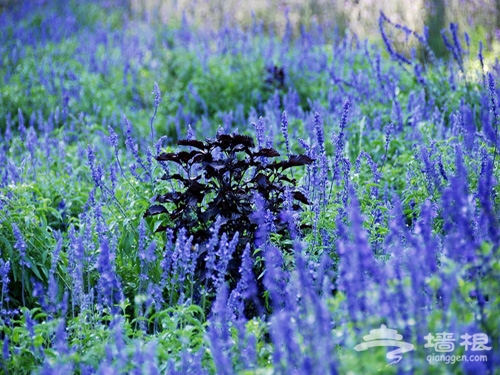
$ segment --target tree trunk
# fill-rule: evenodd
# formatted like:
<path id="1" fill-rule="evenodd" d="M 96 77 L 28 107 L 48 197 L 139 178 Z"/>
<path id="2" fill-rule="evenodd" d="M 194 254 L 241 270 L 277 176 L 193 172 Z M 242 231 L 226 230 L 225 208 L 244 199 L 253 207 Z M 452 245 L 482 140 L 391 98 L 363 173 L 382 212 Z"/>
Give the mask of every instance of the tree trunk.
<path id="1" fill-rule="evenodd" d="M 445 0 L 426 0 L 425 5 L 427 9 L 425 23 L 428 28 L 428 44 L 434 52 L 437 57 L 443 57 L 447 56 L 448 52 L 445 46 L 441 35 L 441 31 L 446 28 L 446 7 Z M 500 0 L 495 1 L 500 2 Z"/>

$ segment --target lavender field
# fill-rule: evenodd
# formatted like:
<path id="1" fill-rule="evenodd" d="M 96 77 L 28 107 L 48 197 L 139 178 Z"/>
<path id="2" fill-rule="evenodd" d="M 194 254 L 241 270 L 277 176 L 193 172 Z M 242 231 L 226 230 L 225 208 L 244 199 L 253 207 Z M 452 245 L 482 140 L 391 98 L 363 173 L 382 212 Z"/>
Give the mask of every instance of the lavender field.
<path id="1" fill-rule="evenodd" d="M 444 49 L 439 53 L 428 43 L 437 37 L 427 29 L 413 30 L 388 13 L 377 13 L 378 31 L 368 39 L 330 23 L 288 24 L 275 29 L 254 14 L 245 25 L 224 20 L 219 28 L 202 27 L 184 16 L 167 21 L 139 15 L 119 1 L 53 1 L 13 2 L 0 6 L 0 263 L 0 374 L 452 374 L 500 374 L 500 94 L 500 64 L 495 55 L 499 42 L 479 32 L 469 34 L 453 22 L 437 35 Z"/>

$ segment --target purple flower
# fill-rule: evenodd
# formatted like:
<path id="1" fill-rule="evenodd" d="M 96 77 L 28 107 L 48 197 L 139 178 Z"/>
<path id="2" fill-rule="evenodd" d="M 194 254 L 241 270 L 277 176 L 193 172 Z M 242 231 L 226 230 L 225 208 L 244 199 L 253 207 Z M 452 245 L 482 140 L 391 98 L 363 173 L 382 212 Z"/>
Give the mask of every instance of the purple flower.
<path id="1" fill-rule="evenodd" d="M 325 152 L 324 137 L 323 126 L 321 118 L 318 112 L 316 112 L 314 116 L 314 124 L 318 142 L 319 147 L 320 151 L 320 155 L 324 154 Z"/>
<path id="2" fill-rule="evenodd" d="M 108 140 L 112 147 L 114 148 L 115 154 L 118 152 L 118 136 L 117 134 L 111 126 L 108 126 L 109 134 Z"/>
<path id="3" fill-rule="evenodd" d="M 8 285 L 10 281 L 9 277 L 10 267 L 10 260 L 4 261 L 0 257 L 0 280 L 2 284 L 1 288 L 0 297 L 0 308 L 4 309 L 3 308 L 3 303 L 4 301 L 8 302 L 9 301 L 8 290 Z"/>
<path id="4" fill-rule="evenodd" d="M 191 126 L 191 124 L 189 124 L 188 127 L 186 138 L 187 139 L 195 139 L 195 132 L 193 130 Z"/>
<path id="5" fill-rule="evenodd" d="M 304 150 L 308 151 L 310 150 L 310 146 L 308 145 L 306 141 L 300 138 L 299 137 L 298 141 L 300 145 Z"/>
<path id="6" fill-rule="evenodd" d="M 67 338 L 65 319 L 61 319 L 56 329 L 54 348 L 57 353 L 61 355 L 64 355 L 69 353 Z"/>
<path id="7" fill-rule="evenodd" d="M 216 269 L 218 274 L 215 283 L 215 288 L 217 292 L 225 280 L 228 265 L 237 246 L 239 237 L 239 232 L 236 232 L 231 240 L 228 244 L 226 233 L 222 234 L 220 242 L 218 252 L 217 250 L 218 261 L 216 264 Z"/>
<path id="8" fill-rule="evenodd" d="M 83 235 L 76 238 L 74 228 L 75 227 L 71 226 L 68 235 L 70 242 L 68 249 L 68 272 L 70 276 L 71 283 L 72 303 L 73 313 L 76 306 L 81 306 L 83 302 L 83 295 L 84 291 L 83 286 L 83 272 L 85 257 L 85 255 Z"/>
<path id="9" fill-rule="evenodd" d="M 5 334 L 3 339 L 2 352 L 3 363 L 7 363 L 10 357 L 10 343 L 9 336 L 6 334 Z"/>
<path id="10" fill-rule="evenodd" d="M 142 159 L 139 155 L 139 150 L 138 146 L 134 140 L 132 134 L 132 126 L 126 116 L 123 117 L 125 123 L 126 131 L 126 138 L 125 143 L 127 148 L 132 154 L 136 163 L 141 166 L 144 171 L 147 175 L 150 180 L 152 180 L 151 169 L 147 167 Z M 136 166 L 133 162 L 130 166 L 131 173 L 138 179 L 140 180 L 140 178 L 136 171 Z M 152 126 L 152 121 L 151 124 L 151 129 L 153 129 Z M 154 142 L 151 143 L 154 144 Z"/>
<path id="11" fill-rule="evenodd" d="M 255 127 L 257 140 L 258 144 L 258 147 L 261 148 L 263 147 L 265 139 L 264 132 L 265 131 L 264 124 L 264 120 L 262 116 L 258 119 L 257 123 L 253 123 L 251 124 Z"/>
<path id="12" fill-rule="evenodd" d="M 455 49 L 461 63 L 462 57 L 462 56 L 464 52 L 458 37 L 458 24 L 454 23 L 450 23 L 450 28 L 452 35 L 454 45 Z"/>
<path id="13" fill-rule="evenodd" d="M 97 188 L 98 187 L 103 187 L 102 176 L 103 178 L 103 172 L 102 168 L 98 163 L 96 166 L 95 159 L 95 154 L 93 148 L 89 145 L 88 144 L 87 151 L 87 157 L 89 165 L 91 172 L 92 178 Z"/>
<path id="14" fill-rule="evenodd" d="M 344 103 L 343 110 L 341 120 L 339 124 L 339 133 L 335 140 L 336 148 L 334 164 L 334 170 L 333 168 L 334 175 L 333 177 L 334 181 L 339 179 L 340 175 L 340 170 L 343 157 L 344 147 L 344 134 L 345 128 L 347 124 L 347 118 L 349 111 L 350 105 L 350 101 L 348 100 Z"/>
<path id="15" fill-rule="evenodd" d="M 111 183 L 111 194 L 114 196 L 118 180 L 117 173 L 117 163 L 110 163 L 109 168 L 109 175 Z"/>
<path id="16" fill-rule="evenodd" d="M 478 186 L 477 195 L 481 204 L 481 210 L 479 216 L 478 224 L 480 225 L 484 237 L 488 236 L 493 243 L 499 243 L 500 239 L 500 228 L 498 216 L 495 213 L 494 199 L 496 182 L 493 171 L 493 161 L 490 157 L 486 156 L 486 159 L 481 169 Z"/>
<path id="17" fill-rule="evenodd" d="M 157 82 L 154 82 L 154 88 L 152 92 L 155 98 L 154 99 L 154 103 L 155 107 L 158 107 L 162 100 L 161 95 L 161 93 L 158 85 Z"/>
<path id="18" fill-rule="evenodd" d="M 416 79 L 417 77 L 417 82 L 422 85 L 425 86 L 426 84 L 425 78 L 423 76 L 424 69 L 421 64 L 416 63 L 414 66 L 414 71 Z"/>
<path id="19" fill-rule="evenodd" d="M 155 81 L 154 86 L 154 88 L 152 92 L 152 93 L 155 97 L 154 102 L 154 112 L 150 120 L 151 141 L 152 146 L 154 143 L 154 130 L 153 123 L 156 118 L 159 105 L 161 102 L 161 93 L 158 85 Z"/>
<path id="20" fill-rule="evenodd" d="M 378 170 L 378 166 L 377 165 L 373 160 L 370 155 L 363 150 L 358 157 L 356 161 L 355 169 L 356 173 L 359 173 L 361 164 L 361 158 L 365 158 L 367 162 L 371 169 L 374 179 L 374 183 L 378 185 L 380 181 L 382 176 Z M 376 186 L 372 186 L 371 188 L 371 192 L 372 198 L 377 198 L 378 196 L 378 187 Z"/>
<path id="21" fill-rule="evenodd" d="M 484 67 L 483 50 L 483 44 L 481 40 L 479 43 L 479 45 L 478 58 L 480 62 L 481 68 L 483 72 L 483 76 L 484 74 Z"/>
<path id="22" fill-rule="evenodd" d="M 391 57 L 397 61 L 401 63 L 411 64 L 411 61 L 409 60 L 403 55 L 394 50 L 393 45 L 392 47 L 392 42 L 387 35 L 384 28 L 384 21 L 394 26 L 397 26 L 393 24 L 388 19 L 383 12 L 380 12 L 379 23 L 379 28 L 385 45 Z M 405 29 L 408 30 L 410 29 Z"/>
<path id="23" fill-rule="evenodd" d="M 263 245 L 267 241 L 270 234 L 272 230 L 271 226 L 273 221 L 272 214 L 266 207 L 266 203 L 264 199 L 259 193 L 255 193 L 254 201 L 255 201 L 256 210 L 250 215 L 250 219 L 258 226 L 254 238 L 255 245 L 257 248 Z"/>
<path id="24" fill-rule="evenodd" d="M 173 237 L 173 231 L 169 228 L 166 232 L 166 238 L 164 247 L 165 251 L 163 253 L 163 257 L 160 264 L 162 270 L 162 274 L 160 284 L 162 290 L 167 286 L 169 277 L 170 277 L 172 270 L 172 259 L 174 250 Z"/>
<path id="25" fill-rule="evenodd" d="M 220 289 L 218 290 L 217 297 L 214 303 L 212 314 L 207 331 L 210 344 L 211 354 L 212 354 L 217 374 L 234 374 L 232 363 L 230 356 L 232 343 L 231 342 L 229 329 L 229 316 L 227 307 L 228 291 L 227 285 L 222 284 Z"/>
<path id="26" fill-rule="evenodd" d="M 54 313 L 57 310 L 57 306 L 58 302 L 57 300 L 58 292 L 58 286 L 55 275 L 59 258 L 63 243 L 62 235 L 58 232 L 54 232 L 54 237 L 57 241 L 55 249 L 52 252 L 52 259 L 51 266 L 49 274 L 48 296 Z"/>
<path id="27" fill-rule="evenodd" d="M 31 316 L 31 312 L 27 309 L 25 309 L 24 312 L 24 317 L 26 330 L 28 331 L 29 337 L 31 341 L 31 350 L 33 354 L 40 353 L 43 359 L 43 350 L 40 346 L 36 351 L 34 344 L 35 335 L 34 328 L 37 322 L 33 320 Z"/>
<path id="28" fill-rule="evenodd" d="M 287 116 L 285 111 L 283 111 L 281 118 L 281 129 L 285 142 L 286 147 L 287 155 L 290 155 L 290 144 L 288 134 L 288 121 Z"/>
<path id="29" fill-rule="evenodd" d="M 18 112 L 18 129 L 22 139 L 26 137 L 26 130 L 24 118 L 23 114 L 21 109 L 19 107 Z"/>
<path id="30" fill-rule="evenodd" d="M 123 299 L 123 294 L 120 280 L 119 279 L 115 272 L 113 262 L 112 264 L 113 258 L 107 239 L 103 239 L 100 245 L 100 251 L 97 265 L 97 269 L 100 275 L 98 282 L 98 292 L 99 302 L 104 306 L 112 308 L 118 303 L 121 303 Z"/>
<path id="31" fill-rule="evenodd" d="M 162 147 L 164 142 L 170 138 L 167 136 L 163 136 L 161 137 L 160 137 L 155 146 L 156 155 L 159 155 L 161 152 Z"/>
<path id="32" fill-rule="evenodd" d="M 19 229 L 15 223 L 13 223 L 12 226 L 13 231 L 16 242 L 14 245 L 14 248 L 19 251 L 20 259 L 19 264 L 21 265 L 22 271 L 21 281 L 22 287 L 21 293 L 22 297 L 23 306 L 26 306 L 25 301 L 24 293 L 25 289 L 25 281 L 24 268 L 31 268 L 30 264 L 27 260 L 26 253 L 27 247 L 22 235 Z"/>
<path id="33" fill-rule="evenodd" d="M 398 130 L 402 131 L 404 123 L 403 118 L 401 106 L 398 100 L 394 98 L 393 103 L 392 110 L 392 114 L 396 119 L 398 126 Z"/>
<path id="34" fill-rule="evenodd" d="M 219 242 L 219 232 L 224 220 L 221 216 L 217 216 L 216 221 L 210 229 L 211 234 L 211 238 L 205 246 L 205 250 L 206 254 L 205 258 L 207 274 L 205 276 L 205 289 L 207 289 L 209 285 L 210 280 L 215 279 L 214 273 L 216 268 L 216 247 Z"/>
<path id="35" fill-rule="evenodd" d="M 34 159 L 35 155 L 35 153 L 38 141 L 37 135 L 35 130 L 33 126 L 30 126 L 27 133 L 25 144 L 26 148 L 29 152 L 32 158 L 33 159 Z M 33 164 L 34 163 L 36 163 L 36 160 L 33 160 Z"/>
<path id="36" fill-rule="evenodd" d="M 385 149 L 384 147 L 385 152 L 383 158 L 383 162 L 384 164 L 387 159 L 387 155 L 389 146 L 391 140 L 391 136 L 394 130 L 394 126 L 393 123 L 391 123 L 386 127 L 385 136 L 386 140 L 385 141 Z"/>
<path id="37" fill-rule="evenodd" d="M 264 284 L 270 295 L 272 304 L 275 311 L 281 310 L 286 304 L 287 299 L 286 294 L 287 275 L 285 273 L 283 269 L 284 265 L 284 261 L 280 250 L 272 245 L 266 245 L 264 249 L 265 269 L 264 280 Z"/>
<path id="38" fill-rule="evenodd" d="M 127 147 L 134 157 L 135 159 L 139 159 L 138 148 L 132 136 L 132 126 L 130 122 L 126 116 L 123 116 L 124 124 L 125 122 L 126 139 L 125 143 Z"/>
<path id="39" fill-rule="evenodd" d="M 241 285 L 240 287 L 244 298 L 251 298 L 257 294 L 257 288 L 255 282 L 255 277 L 253 273 L 253 260 L 251 256 L 250 249 L 250 245 L 251 244 L 247 243 L 242 256 L 242 263 L 240 267 L 240 273 L 241 277 L 240 281 Z"/>
<path id="40" fill-rule="evenodd" d="M 185 291 L 185 283 L 186 277 L 192 275 L 188 275 L 188 271 L 191 267 L 191 263 L 194 259 L 191 255 L 192 251 L 192 246 L 193 236 L 187 237 L 187 230 L 183 228 L 177 233 L 177 239 L 175 243 L 175 247 L 172 253 L 172 258 L 171 287 L 171 299 L 170 304 L 172 305 L 173 301 L 172 296 L 177 285 L 179 289 L 180 300 L 179 303 L 183 302 Z"/>
<path id="41" fill-rule="evenodd" d="M 12 139 L 12 124 L 11 113 L 9 112 L 6 116 L 5 120 L 6 122 L 6 126 L 4 135 L 4 139 L 6 144 L 9 144 Z"/>
<path id="42" fill-rule="evenodd" d="M 496 90 L 496 86 L 494 78 L 492 74 L 488 72 L 488 85 L 490 93 L 491 106 L 490 108 L 493 115 L 493 123 L 495 130 L 495 138 L 492 140 L 495 146 L 495 151 L 497 146 L 498 140 L 498 128 L 500 120 L 498 109 L 498 102 Z"/>
<path id="43" fill-rule="evenodd" d="M 95 226 L 95 230 L 97 233 L 99 240 L 99 241 L 103 241 L 106 237 L 106 235 L 108 231 L 105 220 L 103 216 L 101 203 L 100 202 L 96 202 L 93 212 L 94 214 Z"/>
<path id="44" fill-rule="evenodd" d="M 468 50 L 470 50 L 470 38 L 468 33 L 466 32 L 464 32 L 464 37 Z M 468 52 L 469 54 L 469 51 Z"/>

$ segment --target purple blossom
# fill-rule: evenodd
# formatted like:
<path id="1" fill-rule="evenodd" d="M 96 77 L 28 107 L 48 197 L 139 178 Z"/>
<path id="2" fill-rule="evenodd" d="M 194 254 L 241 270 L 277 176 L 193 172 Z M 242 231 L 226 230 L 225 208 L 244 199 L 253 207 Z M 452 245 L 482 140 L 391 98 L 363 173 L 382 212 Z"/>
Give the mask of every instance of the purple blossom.
<path id="1" fill-rule="evenodd" d="M 264 278 L 264 285 L 269 292 L 273 308 L 276 312 L 284 308 L 287 300 L 286 295 L 287 276 L 283 269 L 284 267 L 284 261 L 280 250 L 272 245 L 266 245 L 264 248 L 265 271 Z"/>
<path id="2" fill-rule="evenodd" d="M 188 127 L 186 138 L 187 139 L 195 139 L 195 132 L 193 130 L 191 126 L 191 124 L 189 124 Z"/>
<path id="3" fill-rule="evenodd" d="M 126 139 L 125 143 L 127 148 L 132 154 L 134 158 L 136 164 L 133 163 L 130 166 L 130 170 L 135 177 L 140 180 L 141 179 L 136 171 L 137 166 L 135 165 L 137 164 L 141 166 L 141 167 L 147 175 L 150 180 L 152 181 L 151 169 L 147 167 L 142 159 L 139 155 L 139 148 L 133 138 L 132 133 L 132 126 L 126 116 L 123 116 L 124 121 L 126 129 Z M 152 121 L 151 124 L 151 129 L 153 129 L 152 126 Z M 153 140 L 151 144 L 154 144 Z"/>
<path id="4" fill-rule="evenodd" d="M 258 148 L 262 148 L 264 146 L 265 138 L 264 131 L 265 133 L 264 121 L 263 117 L 259 117 L 257 123 L 252 123 L 256 131 L 256 135 L 258 146 Z"/>
<path id="5" fill-rule="evenodd" d="M 318 142 L 320 153 L 320 155 L 324 154 L 325 152 L 324 136 L 322 120 L 318 112 L 317 111 L 314 115 L 314 125 Z"/>
<path id="6" fill-rule="evenodd" d="M 387 159 L 387 155 L 389 146 L 391 140 L 391 136 L 394 130 L 394 126 L 391 122 L 386 128 L 385 135 L 385 145 L 384 150 L 385 150 L 383 158 L 383 162 L 384 164 Z"/>
<path id="7" fill-rule="evenodd" d="M 311 150 L 310 149 L 310 146 L 308 145 L 306 141 L 300 138 L 298 140 L 301 147 L 307 151 Z"/>
<path id="8" fill-rule="evenodd" d="M 102 305 L 110 308 L 114 308 L 115 304 L 118 304 L 122 302 L 124 298 L 121 283 L 114 269 L 113 262 L 113 258 L 107 238 L 100 243 L 100 252 L 96 268 L 99 273 L 100 277 L 98 281 L 98 295 L 99 301 Z"/>
<path id="9" fill-rule="evenodd" d="M 207 331 L 212 355 L 217 373 L 223 375 L 229 375 L 234 373 L 233 370 L 232 361 L 230 357 L 231 350 L 230 349 L 231 345 L 229 327 L 229 321 L 228 310 L 226 307 L 228 296 L 228 287 L 223 283 L 217 294 L 217 297 L 214 303 L 212 315 Z"/>
<path id="10" fill-rule="evenodd" d="M 386 22 L 390 24 L 392 24 L 382 11 L 381 13 L 380 11 L 379 23 L 379 27 L 382 37 L 382 38 L 387 49 L 392 58 L 401 63 L 411 64 L 411 61 L 409 60 L 403 55 L 399 53 L 393 48 L 392 43 L 385 31 L 384 24 Z"/>
<path id="11" fill-rule="evenodd" d="M 490 108 L 493 115 L 493 120 L 492 122 L 494 126 L 495 131 L 494 138 L 492 141 L 495 146 L 495 150 L 497 149 L 498 139 L 498 130 L 500 119 L 498 108 L 498 100 L 496 90 L 496 86 L 494 78 L 492 74 L 488 72 L 488 88 L 489 86 L 491 104 Z"/>
<path id="12" fill-rule="evenodd" d="M 10 281 L 9 277 L 10 267 L 10 260 L 4 261 L 0 257 L 0 279 L 2 284 L 1 288 L 0 297 L 0 308 L 4 309 L 3 308 L 3 305 L 4 301 L 7 302 L 9 301 L 8 290 L 8 285 Z"/>
<path id="13" fill-rule="evenodd" d="M 349 111 L 350 105 L 350 101 L 348 100 L 344 103 L 342 115 L 339 125 L 339 133 L 337 137 L 335 142 L 336 146 L 333 173 L 334 173 L 333 177 L 334 181 L 338 180 L 340 176 L 340 170 L 343 156 L 344 148 L 344 134 L 345 128 L 347 124 L 347 118 Z"/>
<path id="14" fill-rule="evenodd" d="M 56 270 L 63 244 L 63 240 L 62 235 L 58 232 L 54 232 L 54 237 L 56 240 L 56 245 L 52 253 L 52 257 L 51 266 L 49 273 L 48 295 L 50 303 L 53 308 L 53 312 L 57 311 L 58 297 L 58 291 L 59 293 L 58 285 L 56 279 Z"/>
<path id="15" fill-rule="evenodd" d="M 414 69 L 415 77 L 417 78 L 417 82 L 423 86 L 427 85 L 426 84 L 426 81 L 424 77 L 423 78 L 424 69 L 421 64 L 418 64 L 418 63 L 414 65 Z"/>
<path id="16" fill-rule="evenodd" d="M 22 139 L 26 138 L 26 131 L 25 122 L 22 110 L 19 107 L 18 112 L 18 129 Z"/>
<path id="17" fill-rule="evenodd" d="M 126 116 L 123 116 L 124 124 L 125 122 L 126 139 L 125 143 L 128 149 L 132 154 L 136 160 L 139 159 L 138 148 L 138 147 L 133 138 L 132 133 L 132 126 L 130 122 Z"/>
<path id="18" fill-rule="evenodd" d="M 236 232 L 231 240 L 228 244 L 226 233 L 222 234 L 221 238 L 217 252 L 218 261 L 216 264 L 215 268 L 218 274 L 215 283 L 215 290 L 218 291 L 225 280 L 228 265 L 236 248 L 238 244 L 239 236 L 239 232 Z"/>
<path id="19" fill-rule="evenodd" d="M 91 169 L 91 175 L 96 187 L 100 187 L 103 188 L 103 171 L 101 165 L 99 164 L 96 165 L 95 158 L 95 154 L 93 148 L 89 145 L 88 144 L 87 151 L 87 157 L 90 169 Z"/>
<path id="20" fill-rule="evenodd" d="M 36 160 L 34 160 L 35 156 L 35 152 L 38 145 L 38 140 L 36 132 L 33 126 L 30 126 L 27 132 L 25 144 L 27 149 L 29 152 L 33 160 L 33 163 L 36 163 Z"/>
<path id="21" fill-rule="evenodd" d="M 155 107 L 158 107 L 162 100 L 161 96 L 161 92 L 157 83 L 156 81 L 154 84 L 154 88 L 152 92 L 152 93 L 154 96 L 154 103 Z"/>
<path id="22" fill-rule="evenodd" d="M 170 138 L 167 136 L 163 136 L 161 137 L 160 137 L 156 144 L 155 148 L 156 154 L 157 155 L 159 155 L 161 152 L 162 147 L 164 142 Z"/>
<path id="23" fill-rule="evenodd" d="M 478 58 L 480 62 L 482 72 L 484 77 L 484 66 L 483 49 L 483 44 L 481 40 L 479 43 Z"/>
<path id="24" fill-rule="evenodd" d="M 37 351 L 35 348 L 34 343 L 35 335 L 34 328 L 37 322 L 32 319 L 31 312 L 25 308 L 24 313 L 25 327 L 28 332 L 31 343 L 31 349 L 32 353 L 36 355 L 40 353 L 43 359 L 43 349 L 39 347 Z"/>
<path id="25" fill-rule="evenodd" d="M 8 335 L 6 334 L 5 334 L 3 339 L 2 352 L 2 356 L 3 360 L 2 363 L 5 364 L 9 361 L 10 355 L 10 340 Z"/>
<path id="26" fill-rule="evenodd" d="M 251 221 L 258 225 L 254 238 L 255 245 L 257 248 L 263 245 L 267 241 L 270 234 L 272 230 L 272 223 L 274 218 L 272 218 L 272 213 L 267 209 L 265 199 L 259 194 L 255 192 L 254 202 L 255 200 L 256 210 L 250 215 Z"/>
<path id="27" fill-rule="evenodd" d="M 117 154 L 118 150 L 119 141 L 118 140 L 118 136 L 117 134 L 111 126 L 108 126 L 109 135 L 108 139 L 110 144 L 114 149 L 115 154 Z"/>
<path id="28" fill-rule="evenodd" d="M 23 267 L 25 267 L 30 268 L 31 266 L 26 257 L 27 246 L 24 240 L 23 236 L 16 223 L 13 223 L 12 226 L 13 233 L 16 240 L 14 247 L 19 253 L 20 258 L 20 262 L 19 264 Z"/>
<path id="29" fill-rule="evenodd" d="M 283 111 L 281 118 L 281 129 L 285 142 L 286 147 L 287 155 L 290 155 L 290 145 L 288 133 L 288 121 L 287 116 L 285 111 Z"/>
<path id="30" fill-rule="evenodd" d="M 207 274 L 205 276 L 205 289 L 209 288 L 209 282 L 213 279 L 215 279 L 216 261 L 216 247 L 219 242 L 219 232 L 224 220 L 221 216 L 217 216 L 216 220 L 212 227 L 210 228 L 211 236 L 207 244 L 204 245 L 206 254 L 205 258 Z"/>
<path id="31" fill-rule="evenodd" d="M 173 300 L 172 298 L 173 294 L 172 292 L 176 290 L 176 286 L 178 286 L 180 298 L 179 303 L 183 302 L 186 290 L 185 285 L 186 278 L 192 275 L 188 275 L 188 270 L 191 266 L 190 264 L 193 260 L 191 254 L 193 250 L 192 247 L 193 236 L 187 237 L 187 233 L 186 229 L 182 228 L 177 235 L 174 249 L 172 253 L 172 258 L 171 289 L 171 299 L 170 303 L 172 306 Z"/>
<path id="32" fill-rule="evenodd" d="M 116 187 L 118 182 L 117 171 L 118 173 L 117 164 L 118 163 L 110 163 L 109 168 L 109 175 L 111 183 L 111 193 L 113 197 L 115 194 Z"/>
<path id="33" fill-rule="evenodd" d="M 67 355 L 69 352 L 68 344 L 67 339 L 68 339 L 66 331 L 66 327 L 65 320 L 61 319 L 56 329 L 54 348 L 55 349 L 57 353 L 59 353 L 63 355 Z"/>
<path id="34" fill-rule="evenodd" d="M 356 173 L 359 173 L 360 169 L 361 159 L 364 158 L 367 162 L 370 167 L 371 170 L 374 178 L 374 182 L 375 184 L 379 184 L 382 176 L 381 175 L 378 169 L 378 167 L 369 154 L 362 150 L 356 161 L 355 170 Z M 372 186 L 371 191 L 372 198 L 377 198 L 378 196 L 378 187 L 376 186 Z"/>

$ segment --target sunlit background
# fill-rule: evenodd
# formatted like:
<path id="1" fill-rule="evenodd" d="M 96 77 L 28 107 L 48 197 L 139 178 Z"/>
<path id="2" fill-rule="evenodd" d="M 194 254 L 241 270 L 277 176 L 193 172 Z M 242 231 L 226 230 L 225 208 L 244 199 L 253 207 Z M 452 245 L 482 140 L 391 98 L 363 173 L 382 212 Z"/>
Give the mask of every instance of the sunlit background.
<path id="1" fill-rule="evenodd" d="M 139 16 L 152 20 L 157 19 L 165 23 L 176 22 L 183 16 L 189 21 L 212 28 L 237 25 L 249 27 L 255 18 L 273 31 L 284 32 L 288 22 L 296 33 L 302 26 L 307 28 L 315 24 L 338 27 L 341 32 L 348 30 L 363 38 L 374 38 L 378 36 L 378 15 L 381 10 L 396 22 L 403 24 L 416 31 L 422 32 L 425 24 L 429 27 L 429 34 L 435 47 L 444 53 L 445 49 L 438 34 L 451 22 L 457 23 L 462 31 L 483 36 L 490 43 L 497 37 L 500 26 L 500 2 L 496 0 L 421 0 L 407 1 L 363 0 L 257 0 L 253 1 L 241 0 L 226 1 L 222 0 L 130 0 L 127 5 L 130 11 Z"/>

